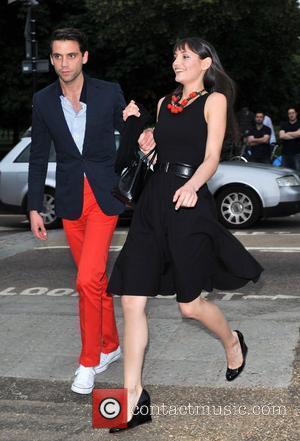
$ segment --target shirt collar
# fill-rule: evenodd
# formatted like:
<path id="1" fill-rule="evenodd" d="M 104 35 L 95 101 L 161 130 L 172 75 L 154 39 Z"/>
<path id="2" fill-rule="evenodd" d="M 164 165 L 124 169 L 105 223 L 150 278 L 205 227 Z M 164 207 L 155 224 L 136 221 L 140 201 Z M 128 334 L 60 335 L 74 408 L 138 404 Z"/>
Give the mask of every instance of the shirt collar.
<path id="1" fill-rule="evenodd" d="M 87 77 L 84 73 L 83 75 L 84 77 L 83 86 L 81 92 L 80 98 L 80 102 L 87 103 Z M 58 88 L 59 96 L 64 96 L 59 79 L 58 81 Z"/>

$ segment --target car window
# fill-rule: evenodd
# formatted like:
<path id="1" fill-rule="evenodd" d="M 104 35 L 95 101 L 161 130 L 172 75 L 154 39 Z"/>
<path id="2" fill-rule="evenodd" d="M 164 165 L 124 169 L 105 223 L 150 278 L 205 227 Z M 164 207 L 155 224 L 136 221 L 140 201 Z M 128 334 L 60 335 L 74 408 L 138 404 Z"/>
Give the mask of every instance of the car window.
<path id="1" fill-rule="evenodd" d="M 26 146 L 26 147 L 15 160 L 14 162 L 19 163 L 28 163 L 29 161 L 31 143 Z M 56 162 L 56 154 L 53 142 L 52 141 L 49 156 L 49 162 Z M 116 150 L 118 150 L 120 142 L 120 136 L 119 132 L 115 131 L 115 138 Z"/>
<path id="2" fill-rule="evenodd" d="M 26 147 L 15 160 L 14 162 L 19 163 L 28 163 L 29 161 L 30 151 L 31 143 L 26 146 Z M 55 162 L 56 160 L 56 155 L 54 145 L 52 142 L 51 145 L 49 156 L 49 162 Z"/>

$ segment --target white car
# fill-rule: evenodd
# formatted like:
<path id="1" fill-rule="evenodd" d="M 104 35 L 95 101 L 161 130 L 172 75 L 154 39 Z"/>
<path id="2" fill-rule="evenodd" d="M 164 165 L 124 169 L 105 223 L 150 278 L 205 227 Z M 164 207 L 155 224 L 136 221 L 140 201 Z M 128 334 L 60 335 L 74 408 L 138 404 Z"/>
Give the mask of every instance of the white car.
<path id="1" fill-rule="evenodd" d="M 295 170 L 280 168 L 263 164 L 232 161 L 221 162 L 215 174 L 208 182 L 209 188 L 215 199 L 220 221 L 228 228 L 240 229 L 250 227 L 262 217 L 284 216 L 300 212 L 300 177 Z M 0 163 L 0 204 L 5 211 L 26 213 L 28 185 L 28 165 L 31 141 L 30 135 L 28 133 L 3 159 Z M 49 162 L 44 194 L 44 208 L 43 213 L 45 224 L 49 228 L 58 226 L 60 222 L 55 213 L 55 175 L 56 167 L 54 146 L 52 146 L 49 157 Z M 120 134 L 116 133 L 116 146 L 118 146 Z"/>

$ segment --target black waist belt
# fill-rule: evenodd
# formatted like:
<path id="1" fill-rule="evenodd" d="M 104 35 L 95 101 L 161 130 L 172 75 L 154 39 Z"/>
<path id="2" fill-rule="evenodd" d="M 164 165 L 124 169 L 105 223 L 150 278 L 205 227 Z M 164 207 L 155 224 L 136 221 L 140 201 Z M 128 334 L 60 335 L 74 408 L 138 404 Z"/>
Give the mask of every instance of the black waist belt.
<path id="1" fill-rule="evenodd" d="M 194 173 L 196 171 L 197 167 L 188 164 L 180 163 L 174 163 L 166 162 L 162 163 L 158 162 L 154 165 L 154 170 L 157 171 L 157 170 L 162 171 L 166 173 L 170 173 L 169 172 L 173 173 L 177 176 L 184 178 L 190 178 Z"/>

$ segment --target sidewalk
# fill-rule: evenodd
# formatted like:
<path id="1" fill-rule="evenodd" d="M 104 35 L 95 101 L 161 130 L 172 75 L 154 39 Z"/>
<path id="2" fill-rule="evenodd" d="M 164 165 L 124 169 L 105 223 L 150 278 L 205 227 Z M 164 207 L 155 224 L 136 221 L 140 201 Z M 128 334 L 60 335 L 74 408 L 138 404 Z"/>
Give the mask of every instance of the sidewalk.
<path id="1" fill-rule="evenodd" d="M 168 298 L 149 299 L 147 309 L 149 320 L 150 343 L 147 349 L 144 370 L 144 382 L 151 395 L 152 403 L 160 407 L 160 415 L 154 414 L 152 423 L 120 435 L 109 435 L 107 429 L 92 429 L 91 424 L 91 397 L 74 394 L 69 390 L 76 366 L 80 341 L 76 296 L 4 295 L 0 297 L 0 333 L 1 337 L 0 358 L 0 441 L 112 440 L 118 437 L 123 440 L 169 440 L 234 441 L 299 440 L 300 384 L 299 308 L 285 300 L 246 302 L 242 300 L 223 302 L 216 301 L 221 307 L 234 329 L 241 329 L 250 348 L 245 371 L 238 379 L 231 383 L 225 381 L 226 364 L 223 350 L 219 342 L 195 321 L 180 318 L 175 300 Z M 0 262 L 22 262 L 25 269 L 27 261 L 39 263 L 40 253 L 35 247 L 52 246 L 47 252 L 50 257 L 54 252 L 56 265 L 60 268 L 60 252 L 68 252 L 64 249 L 66 245 L 61 231 L 52 231 L 47 243 L 37 243 L 29 232 L 0 239 Z M 96 387 L 122 387 L 122 359 L 112 365 L 106 372 L 98 375 Z M 187 414 L 176 415 L 162 414 L 162 409 L 176 406 L 177 411 L 188 405 L 200 406 L 203 412 L 197 415 Z M 116 298 L 116 316 L 122 342 L 122 317 L 120 299 Z M 124 239 L 124 234 L 115 234 L 111 250 L 118 250 Z M 55 281 L 56 275 L 55 268 L 45 268 L 45 277 Z M 243 242 L 248 246 L 255 246 L 251 238 L 242 235 Z"/>

